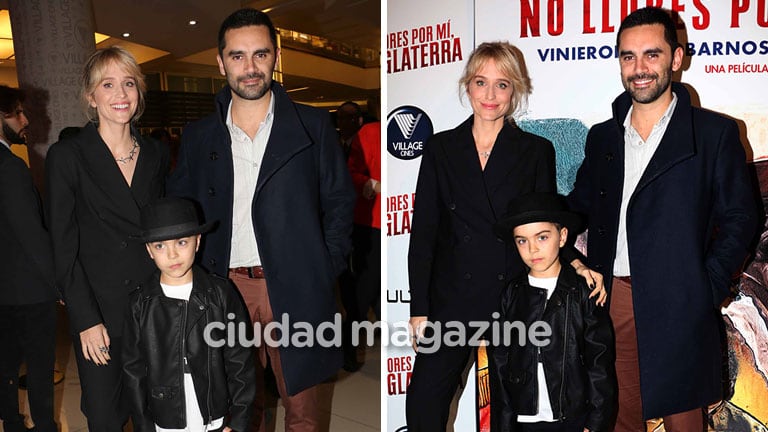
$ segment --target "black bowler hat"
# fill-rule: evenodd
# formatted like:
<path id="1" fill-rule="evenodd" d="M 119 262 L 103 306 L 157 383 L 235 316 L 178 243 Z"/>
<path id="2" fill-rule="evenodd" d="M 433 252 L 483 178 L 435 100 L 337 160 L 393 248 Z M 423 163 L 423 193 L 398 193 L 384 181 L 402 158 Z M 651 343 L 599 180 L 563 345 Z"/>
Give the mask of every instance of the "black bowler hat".
<path id="1" fill-rule="evenodd" d="M 515 227 L 533 222 L 548 222 L 557 223 L 567 228 L 571 232 L 575 232 L 582 220 L 578 215 L 567 210 L 567 206 L 563 197 L 555 193 L 534 192 L 522 195 L 515 198 L 509 203 L 507 211 L 494 226 L 495 233 L 501 238 L 510 242 L 514 241 L 513 231 Z"/>
<path id="2" fill-rule="evenodd" d="M 142 232 L 135 237 L 146 243 L 181 238 L 203 233 L 211 229 L 216 222 L 201 224 L 194 204 L 189 200 L 173 197 L 163 198 L 143 207 L 140 212 L 140 217 Z"/>

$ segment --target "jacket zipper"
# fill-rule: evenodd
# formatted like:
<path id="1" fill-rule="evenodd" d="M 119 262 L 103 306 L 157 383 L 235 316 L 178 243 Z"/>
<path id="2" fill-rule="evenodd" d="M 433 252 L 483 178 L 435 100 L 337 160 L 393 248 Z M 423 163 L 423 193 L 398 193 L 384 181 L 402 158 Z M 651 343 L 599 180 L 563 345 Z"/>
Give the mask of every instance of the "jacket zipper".
<path id="1" fill-rule="evenodd" d="M 568 329 L 569 316 L 570 296 L 569 294 L 566 294 L 566 305 L 564 327 L 563 352 L 563 356 L 561 366 L 561 386 L 559 400 L 559 404 L 560 416 L 561 420 L 564 420 L 563 404 L 565 384 L 565 371 L 567 347 Z"/>
<path id="2" fill-rule="evenodd" d="M 208 383 L 207 398 L 208 420 L 208 424 L 211 424 L 213 420 L 212 416 L 211 401 L 211 368 L 212 356 L 211 347 L 206 343 L 207 361 L 207 375 Z M 206 307 L 205 315 L 206 317 L 206 324 L 209 322 L 208 315 L 210 308 Z"/>
<path id="3" fill-rule="evenodd" d="M 538 321 L 543 321 L 543 316 L 545 312 L 548 300 L 546 297 L 546 292 L 544 293 L 545 297 L 544 302 L 539 314 Z M 543 359 L 541 356 L 541 348 L 537 346 L 536 351 L 536 369 L 538 369 L 538 364 L 540 363 L 544 364 Z M 534 400 L 536 401 L 535 412 L 538 413 L 540 408 L 540 404 L 539 401 L 540 397 L 538 389 L 538 383 L 537 383 Z"/>
<path id="4" fill-rule="evenodd" d="M 184 386 L 185 369 L 187 368 L 187 360 L 185 354 L 186 325 L 187 305 L 187 301 L 180 300 L 180 305 L 182 308 L 182 316 L 180 332 L 181 334 L 181 343 L 180 345 L 182 361 L 183 361 L 181 373 L 181 377 L 182 389 L 186 395 L 186 390 Z M 181 398 L 182 404 L 182 414 L 184 418 L 186 426 L 187 421 L 186 410 L 186 397 L 185 395 Z"/>

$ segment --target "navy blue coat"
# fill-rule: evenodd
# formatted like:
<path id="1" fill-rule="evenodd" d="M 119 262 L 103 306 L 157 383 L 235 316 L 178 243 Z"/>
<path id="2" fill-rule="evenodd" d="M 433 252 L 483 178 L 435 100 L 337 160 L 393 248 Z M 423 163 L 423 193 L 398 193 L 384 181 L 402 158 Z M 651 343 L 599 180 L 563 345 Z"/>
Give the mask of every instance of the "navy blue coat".
<path id="1" fill-rule="evenodd" d="M 336 311 L 334 289 L 336 277 L 345 266 L 346 258 L 351 249 L 352 220 L 355 196 L 349 173 L 327 112 L 311 107 L 293 103 L 280 85 L 273 82 L 272 90 L 275 101 L 273 126 L 265 151 L 252 204 L 252 219 L 274 317 L 278 322 L 286 312 L 291 323 L 308 322 L 316 328 L 321 322 L 332 322 Z M 185 127 L 176 169 L 168 180 L 167 194 L 192 198 L 201 204 L 206 220 L 220 222 L 215 230 L 205 235 L 198 257 L 200 264 L 209 271 L 226 277 L 230 260 L 233 208 L 233 161 L 230 136 L 225 120 L 231 97 L 230 88 L 225 86 L 216 96 L 216 113 Z M 316 345 L 311 348 L 280 347 L 281 360 L 288 393 L 293 394 L 321 382 L 337 372 L 342 363 L 341 350 L 320 347 Z"/>
<path id="2" fill-rule="evenodd" d="M 735 122 L 715 113 L 692 107 L 688 92 L 681 84 L 672 83 L 678 102 L 664 136 L 629 201 L 627 213 L 627 233 L 638 346 L 643 413 L 645 418 L 654 418 L 707 405 L 721 398 L 721 356 L 719 334 L 719 306 L 728 295 L 731 279 L 743 263 L 757 226 L 756 210 L 746 164 L 746 158 Z M 631 105 L 631 97 L 625 91 L 613 104 L 613 118 L 592 128 L 588 134 L 584 160 L 569 198 L 572 209 L 588 216 L 588 266 L 603 273 L 610 294 L 624 178 L 624 120 Z"/>

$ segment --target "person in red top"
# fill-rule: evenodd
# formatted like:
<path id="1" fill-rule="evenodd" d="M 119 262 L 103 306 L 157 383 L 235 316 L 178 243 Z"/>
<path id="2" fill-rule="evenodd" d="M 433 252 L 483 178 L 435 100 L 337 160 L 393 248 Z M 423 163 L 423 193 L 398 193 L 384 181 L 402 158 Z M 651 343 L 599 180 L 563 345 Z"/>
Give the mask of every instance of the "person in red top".
<path id="1" fill-rule="evenodd" d="M 351 267 L 355 281 L 356 308 L 347 311 L 349 321 L 361 321 L 367 319 L 368 308 L 373 307 L 376 317 L 380 316 L 380 269 L 381 194 L 381 123 L 377 121 L 363 125 L 351 142 L 348 165 L 357 196 L 354 212 L 353 248 Z"/>

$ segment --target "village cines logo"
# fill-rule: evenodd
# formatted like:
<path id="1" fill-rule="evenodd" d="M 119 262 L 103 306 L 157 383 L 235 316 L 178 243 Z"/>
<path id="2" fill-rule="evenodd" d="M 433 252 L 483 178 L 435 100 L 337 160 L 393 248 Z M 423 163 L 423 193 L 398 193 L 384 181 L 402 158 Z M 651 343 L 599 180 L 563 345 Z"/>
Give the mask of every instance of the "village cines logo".
<path id="1" fill-rule="evenodd" d="M 433 133 L 433 126 L 431 120 L 424 111 L 417 107 L 411 106 L 402 106 L 391 112 L 388 117 L 387 134 L 388 143 L 387 148 L 390 154 L 395 157 L 402 160 L 410 160 L 421 156 L 423 150 L 423 146 L 426 141 Z"/>

